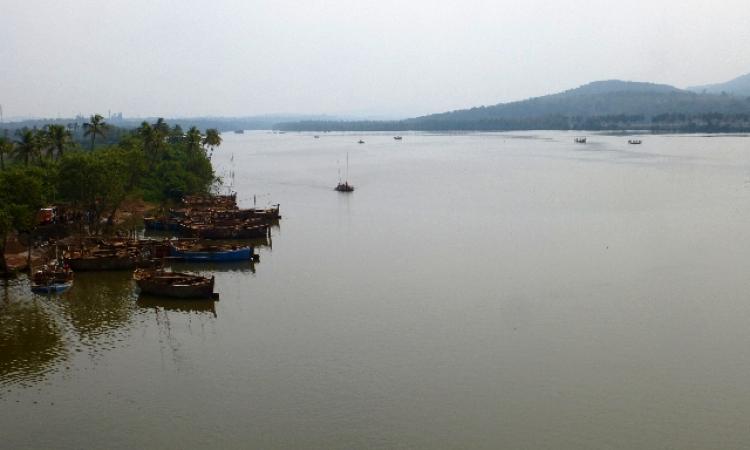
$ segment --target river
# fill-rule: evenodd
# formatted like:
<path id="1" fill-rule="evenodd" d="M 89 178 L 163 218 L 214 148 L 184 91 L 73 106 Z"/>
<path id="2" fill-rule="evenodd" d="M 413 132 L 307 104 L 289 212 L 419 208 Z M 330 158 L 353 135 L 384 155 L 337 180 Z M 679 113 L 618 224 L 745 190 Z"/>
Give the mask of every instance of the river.
<path id="1" fill-rule="evenodd" d="M 129 273 L 78 273 L 73 289 L 59 298 L 32 296 L 24 277 L 0 289 L 0 449 L 60 448 L 471 449 L 740 448 L 750 442 L 750 276 L 750 139 L 740 136 L 642 135 L 643 145 L 628 145 L 628 136 L 589 134 L 587 144 L 575 144 L 572 133 L 404 134 L 401 142 L 386 134 L 281 134 L 251 132 L 227 135 L 212 159 L 218 174 L 237 191 L 241 206 L 281 204 L 282 219 L 256 265 L 175 266 L 216 275 L 217 303 L 140 301 Z M 333 192 L 340 169 L 345 176 L 347 152 L 353 194 Z"/>

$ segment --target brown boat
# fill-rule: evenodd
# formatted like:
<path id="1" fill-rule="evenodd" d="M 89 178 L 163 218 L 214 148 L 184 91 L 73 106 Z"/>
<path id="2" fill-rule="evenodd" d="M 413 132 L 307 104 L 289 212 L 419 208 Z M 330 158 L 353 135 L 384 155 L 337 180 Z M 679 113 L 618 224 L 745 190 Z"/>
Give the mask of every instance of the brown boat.
<path id="1" fill-rule="evenodd" d="M 197 238 L 206 239 L 245 239 L 262 238 L 267 236 L 270 228 L 268 224 L 243 223 L 237 224 L 194 224 L 185 227 L 186 232 Z"/>
<path id="2" fill-rule="evenodd" d="M 155 267 L 156 261 L 152 258 L 156 257 L 157 244 L 153 243 L 148 244 L 135 241 L 111 242 L 101 241 L 97 244 L 90 246 L 83 244 L 79 248 L 74 247 L 64 253 L 64 261 L 75 271 L 131 270 L 136 268 Z M 164 250 L 168 252 L 168 247 Z"/>
<path id="3" fill-rule="evenodd" d="M 160 269 L 137 269 L 133 275 L 134 280 L 142 293 L 158 296 L 178 298 L 201 298 L 210 299 L 214 297 L 213 289 L 214 285 L 214 277 L 209 278 L 198 275 L 176 272 L 167 272 Z"/>

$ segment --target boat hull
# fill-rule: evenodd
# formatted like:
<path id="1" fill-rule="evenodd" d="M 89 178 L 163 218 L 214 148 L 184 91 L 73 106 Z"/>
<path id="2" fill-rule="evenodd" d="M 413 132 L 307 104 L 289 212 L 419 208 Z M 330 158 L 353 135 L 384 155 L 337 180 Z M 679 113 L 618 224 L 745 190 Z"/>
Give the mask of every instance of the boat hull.
<path id="1" fill-rule="evenodd" d="M 208 299 L 212 299 L 214 296 L 213 290 L 214 286 L 214 277 L 208 278 L 193 275 L 169 272 L 159 272 L 137 271 L 134 274 L 134 278 L 141 293 L 156 296 L 183 299 L 197 298 Z"/>
<path id="2" fill-rule="evenodd" d="M 70 282 L 60 283 L 53 283 L 48 285 L 34 284 L 31 285 L 31 291 L 34 293 L 43 295 L 60 294 L 66 291 L 72 287 L 73 284 L 71 280 Z"/>
<path id="3" fill-rule="evenodd" d="M 181 250 L 171 245 L 170 252 L 170 257 L 177 258 L 190 262 L 226 262 L 252 260 L 253 255 L 253 247 L 247 247 L 229 250 L 207 251 L 199 251 Z"/>

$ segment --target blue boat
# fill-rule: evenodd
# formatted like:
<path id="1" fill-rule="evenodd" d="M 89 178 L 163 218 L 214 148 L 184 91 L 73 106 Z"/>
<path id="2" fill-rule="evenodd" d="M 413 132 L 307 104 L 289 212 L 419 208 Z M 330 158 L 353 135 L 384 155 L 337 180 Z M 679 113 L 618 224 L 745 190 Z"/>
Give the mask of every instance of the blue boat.
<path id="1" fill-rule="evenodd" d="M 69 268 L 56 266 L 52 267 L 44 266 L 41 270 L 37 270 L 31 277 L 31 284 L 30 288 L 33 293 L 44 295 L 57 294 L 63 293 L 72 287 L 73 283 L 73 273 Z"/>
<path id="2" fill-rule="evenodd" d="M 170 256 L 184 261 L 195 262 L 221 262 L 242 261 L 253 260 L 254 248 L 249 246 L 241 247 L 206 245 L 196 244 L 188 246 L 177 247 L 173 244 L 170 244 Z"/>
<path id="3" fill-rule="evenodd" d="M 59 294 L 63 293 L 72 287 L 73 284 L 71 280 L 70 282 L 54 283 L 46 285 L 42 285 L 32 284 L 31 291 L 36 294 L 44 295 Z"/>

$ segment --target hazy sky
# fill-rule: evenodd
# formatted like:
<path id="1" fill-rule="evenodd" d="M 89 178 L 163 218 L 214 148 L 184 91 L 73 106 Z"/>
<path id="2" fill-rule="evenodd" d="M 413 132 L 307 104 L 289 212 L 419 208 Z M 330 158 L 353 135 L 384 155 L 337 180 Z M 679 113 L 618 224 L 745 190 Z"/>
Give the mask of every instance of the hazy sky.
<path id="1" fill-rule="evenodd" d="M 750 0 L 691 1 L 687 0 L 550 1 L 416 0 L 275 0 L 271 1 L 47 0 L 0 0 L 0 101 L 6 116 L 67 116 L 120 110 L 127 116 L 251 115 L 269 113 L 371 114 L 405 116 L 521 99 L 567 89 L 593 80 L 614 78 L 669 83 L 679 87 L 724 81 L 750 71 Z"/>

